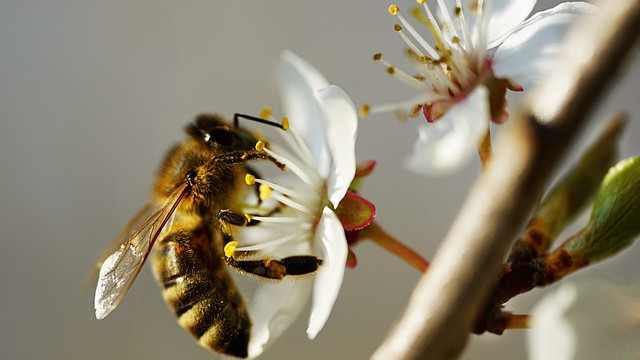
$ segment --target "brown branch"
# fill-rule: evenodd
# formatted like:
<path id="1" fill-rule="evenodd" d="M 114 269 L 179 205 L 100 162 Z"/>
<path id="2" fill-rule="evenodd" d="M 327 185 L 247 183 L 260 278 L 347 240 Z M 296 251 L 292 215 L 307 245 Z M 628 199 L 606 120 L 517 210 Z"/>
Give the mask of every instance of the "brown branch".
<path id="1" fill-rule="evenodd" d="M 419 282 L 402 317 L 372 357 L 376 360 L 401 359 L 449 359 L 457 357 L 462 351 L 470 333 L 494 286 L 501 269 L 501 261 L 527 220 L 528 215 L 539 199 L 548 178 L 569 145 L 586 122 L 586 118 L 624 63 L 626 53 L 630 51 L 639 35 L 640 13 L 640 0 L 617 1 L 601 3 L 601 9 L 596 15 L 577 23 L 567 37 L 564 45 L 570 49 L 554 68 L 554 72 L 530 96 L 527 103 L 517 112 L 498 140 L 490 166 L 479 178 L 438 252 L 429 270 Z"/>

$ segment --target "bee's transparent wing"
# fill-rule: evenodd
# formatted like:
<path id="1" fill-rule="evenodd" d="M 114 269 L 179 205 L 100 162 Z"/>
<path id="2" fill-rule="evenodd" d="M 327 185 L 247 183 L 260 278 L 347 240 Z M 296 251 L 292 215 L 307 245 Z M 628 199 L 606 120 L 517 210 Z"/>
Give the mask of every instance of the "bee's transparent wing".
<path id="1" fill-rule="evenodd" d="M 165 203 L 149 216 L 132 232 L 123 232 L 117 240 L 121 245 L 103 261 L 99 272 L 94 301 L 95 314 L 97 319 L 102 319 L 115 309 L 137 276 L 150 252 L 153 245 L 164 228 L 171 228 L 170 220 L 175 210 L 186 194 L 186 184 L 176 189 Z"/>

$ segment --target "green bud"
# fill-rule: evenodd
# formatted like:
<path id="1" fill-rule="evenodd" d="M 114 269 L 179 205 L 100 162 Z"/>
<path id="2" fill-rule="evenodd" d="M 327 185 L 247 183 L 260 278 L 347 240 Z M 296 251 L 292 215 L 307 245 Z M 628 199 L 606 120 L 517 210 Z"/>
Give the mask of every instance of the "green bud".
<path id="1" fill-rule="evenodd" d="M 543 219 L 548 225 L 547 236 L 553 239 L 583 210 L 584 206 L 591 201 L 608 169 L 612 166 L 617 155 L 617 143 L 624 125 L 623 121 L 618 120 L 611 122 L 597 141 L 584 153 L 576 167 L 571 170 L 549 194 L 537 210 L 534 216 Z"/>
<path id="2" fill-rule="evenodd" d="M 625 123 L 622 116 L 616 116 L 608 125 L 597 140 L 582 156 L 578 164 L 565 175 L 552 189 L 536 210 L 521 238 L 515 244 L 509 259 L 510 262 L 527 261 L 546 252 L 551 244 L 565 227 L 572 222 L 575 218 L 593 198 L 603 178 L 613 163 L 617 155 L 617 144 Z"/>
<path id="3" fill-rule="evenodd" d="M 622 161 L 610 169 L 604 179 L 596 197 L 589 223 L 580 233 L 563 244 L 561 248 L 572 254 L 583 256 L 590 262 L 595 262 L 612 256 L 630 244 L 640 233 L 640 155 Z"/>

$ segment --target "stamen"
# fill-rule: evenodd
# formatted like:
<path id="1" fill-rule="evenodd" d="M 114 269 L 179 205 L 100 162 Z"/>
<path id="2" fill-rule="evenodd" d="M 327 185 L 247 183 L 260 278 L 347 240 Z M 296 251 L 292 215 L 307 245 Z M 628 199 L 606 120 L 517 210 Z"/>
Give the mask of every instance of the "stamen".
<path id="1" fill-rule="evenodd" d="M 451 18 L 448 10 L 445 5 L 443 0 L 437 0 L 438 5 L 441 13 L 442 19 L 443 24 L 451 29 L 451 34 L 457 36 L 457 32 L 456 31 L 455 26 Z"/>
<path id="2" fill-rule="evenodd" d="M 260 199 L 264 201 L 269 199 L 271 197 L 272 191 L 271 193 L 271 189 L 269 186 L 262 184 L 259 187 L 259 195 Z"/>
<path id="3" fill-rule="evenodd" d="M 491 13 L 491 0 L 478 0 L 478 17 L 476 22 L 478 29 L 478 46 L 476 50 L 478 64 L 477 62 L 476 66 L 481 67 L 484 60 L 488 44 L 487 45 L 487 40 L 489 24 L 489 16 Z"/>
<path id="4" fill-rule="evenodd" d="M 370 114 L 373 114 L 389 112 L 394 112 L 403 110 L 406 106 L 406 104 L 402 103 L 388 103 L 386 104 L 377 104 L 370 107 Z"/>
<path id="5" fill-rule="evenodd" d="M 299 211 L 307 214 L 311 216 L 313 216 L 314 212 L 312 211 L 307 207 L 297 202 L 292 199 L 281 194 L 277 192 L 272 194 L 273 198 L 277 201 L 281 202 L 283 204 Z"/>
<path id="6" fill-rule="evenodd" d="M 282 126 L 283 130 L 288 130 L 290 126 L 290 124 L 288 118 L 286 116 L 282 118 Z"/>
<path id="7" fill-rule="evenodd" d="M 247 185 L 251 185 L 255 184 L 255 176 L 251 174 L 246 174 L 245 177 L 245 182 Z"/>
<path id="8" fill-rule="evenodd" d="M 237 241 L 231 241 L 225 245 L 224 248 L 224 252 L 226 257 L 229 258 L 234 254 L 237 249 L 238 245 L 239 245 Z"/>
<path id="9" fill-rule="evenodd" d="M 412 15 L 417 19 L 426 25 L 432 37 L 436 43 L 436 49 L 440 50 L 440 52 L 444 54 L 448 47 L 444 40 L 444 36 L 442 30 L 441 30 L 437 21 L 429 8 L 426 4 L 426 2 L 422 2 L 424 10 L 427 15 L 426 20 L 422 14 L 419 8 L 417 8 L 412 11 Z M 455 33 L 455 29 L 452 29 L 452 33 L 456 34 Z"/>
<path id="10" fill-rule="evenodd" d="M 298 225 L 305 228 L 311 228 L 311 224 L 306 222 L 301 222 L 301 219 L 298 217 L 274 216 L 253 216 L 252 219 L 259 222 L 264 223 L 289 224 L 293 224 Z"/>
<path id="11" fill-rule="evenodd" d="M 265 145 L 264 141 L 260 140 L 258 140 L 255 145 L 255 150 L 262 152 L 264 149 L 265 151 Z"/>
<path id="12" fill-rule="evenodd" d="M 300 159 L 308 166 L 313 169 L 315 169 L 316 165 L 314 158 L 311 153 L 311 151 L 306 143 L 302 138 L 295 128 L 291 128 L 288 132 L 291 136 L 286 137 L 291 145 L 291 139 L 294 139 L 293 144 L 297 145 L 297 149 L 301 151 L 300 155 Z M 296 145 L 292 147 L 296 150 Z"/>
<path id="13" fill-rule="evenodd" d="M 398 25 L 400 24 L 395 24 L 394 27 L 394 31 L 395 31 L 400 35 L 402 39 L 408 47 L 420 57 L 426 57 L 426 55 L 414 44 L 402 30 L 402 26 Z"/>
<path id="14" fill-rule="evenodd" d="M 462 9 L 461 0 L 456 0 L 456 14 L 459 21 L 460 26 L 462 33 L 464 42 L 463 47 L 468 47 L 469 49 L 473 49 L 473 44 L 470 39 L 471 39 L 471 34 L 467 25 L 463 10 Z"/>
<path id="15" fill-rule="evenodd" d="M 443 66 L 437 64 L 435 60 L 431 59 L 421 52 L 406 36 L 402 31 L 398 31 L 401 36 L 411 51 L 417 55 L 418 61 L 425 64 L 426 69 L 421 72 L 429 78 L 429 80 L 439 88 L 445 88 L 453 85 Z M 411 26 L 399 13 L 397 16 L 409 31 L 414 38 L 419 42 L 421 46 L 430 48 L 432 51 L 432 58 L 439 58 L 444 57 L 447 55 L 440 56 Z M 381 61 L 387 66 L 388 70 L 392 65 L 382 59 L 382 54 L 378 53 L 373 56 L 374 61 Z M 434 27 L 429 20 L 420 15 L 418 19 L 430 28 Z M 429 90 L 424 90 L 422 82 L 418 81 L 421 85 L 415 86 L 415 83 L 407 82 L 408 85 L 422 91 L 431 91 Z M 431 31 L 433 37 L 437 40 L 437 33 L 433 28 Z M 438 42 L 442 45 L 442 40 Z M 395 69 L 393 71 L 395 74 Z"/>
<path id="16" fill-rule="evenodd" d="M 404 27 L 418 43 L 427 53 L 430 57 L 434 58 L 438 58 L 438 52 L 422 37 L 400 13 L 395 14 Z"/>
<path id="17" fill-rule="evenodd" d="M 409 75 L 403 71 L 397 69 L 391 64 L 381 57 L 377 60 L 387 66 L 386 70 L 388 74 L 398 78 L 400 80 L 410 86 L 418 90 L 430 93 L 432 92 L 432 89 L 424 83 Z"/>
<path id="18" fill-rule="evenodd" d="M 265 120 L 267 120 L 271 117 L 272 113 L 272 109 L 268 107 L 266 107 L 262 109 L 259 114 L 259 117 Z"/>
<path id="19" fill-rule="evenodd" d="M 362 104 L 359 109 L 359 113 L 360 117 L 364 117 L 368 115 L 370 111 L 370 105 L 366 104 Z"/>
<path id="20" fill-rule="evenodd" d="M 426 19 L 417 8 L 412 14 L 416 19 L 426 25 L 436 43 L 436 48 L 440 51 L 442 55 L 437 61 L 442 62 L 449 66 L 449 70 L 455 71 L 457 77 L 461 75 L 465 68 L 463 59 L 456 53 L 452 52 L 448 44 L 445 40 L 444 34 L 438 25 L 438 23 L 433 14 L 425 2 L 424 9 L 427 15 Z M 454 37 L 458 37 L 456 31 L 452 22 L 446 24 L 452 28 L 451 32 Z M 444 12 L 448 15 L 448 12 L 445 8 Z M 464 64 L 461 66 L 458 64 L 460 63 Z"/>
<path id="21" fill-rule="evenodd" d="M 262 192 L 262 187 L 264 186 L 268 188 L 272 189 L 278 192 L 287 196 L 304 199 L 309 197 L 309 195 L 298 192 L 294 190 L 263 179 L 255 179 L 255 183 L 256 182 L 260 184 L 260 189 Z"/>
<path id="22" fill-rule="evenodd" d="M 305 232 L 301 232 L 299 233 L 291 234 L 278 239 L 258 244 L 246 246 L 241 247 L 236 250 L 238 251 L 256 251 L 264 249 L 270 247 L 281 245 L 296 239 L 303 239 L 305 235 Z"/>
<path id="23" fill-rule="evenodd" d="M 297 167 L 300 171 L 300 167 L 295 164 L 293 160 L 296 159 L 301 160 L 302 164 L 308 166 L 309 172 L 310 174 L 315 175 L 314 171 L 315 167 L 315 161 L 308 147 L 294 128 L 290 127 L 289 119 L 285 115 L 282 119 L 283 130 L 287 130 L 279 133 L 293 151 L 295 155 L 289 155 L 289 159 L 284 156 L 276 155 L 272 151 L 267 148 L 265 148 L 268 154 L 290 167 Z M 297 176 L 310 186 L 314 184 L 308 177 L 304 177 Z"/>
<path id="24" fill-rule="evenodd" d="M 378 104 L 370 106 L 368 110 L 370 114 L 374 114 L 388 112 L 401 112 L 405 115 L 399 117 L 415 117 L 414 110 L 413 109 L 417 107 L 419 108 L 421 104 L 429 103 L 441 100 L 447 100 L 448 96 L 435 92 L 431 92 L 422 97 L 416 98 L 411 101 L 398 102 L 382 104 Z"/>
<path id="25" fill-rule="evenodd" d="M 420 14 L 414 14 L 414 16 L 428 27 L 437 43 L 436 48 L 442 52 L 443 56 L 437 61 L 444 61 L 446 65 L 446 69 L 452 73 L 446 78 L 456 78 L 461 84 L 468 84 L 472 83 L 475 76 L 473 70 L 478 66 L 468 65 L 468 57 L 475 56 L 473 49 L 473 43 L 469 41 L 470 37 L 460 5 L 460 0 L 457 0 L 457 8 L 456 15 L 460 23 L 465 43 L 471 44 L 468 55 L 466 48 L 458 44 L 459 51 L 452 51 L 449 44 L 457 44 L 455 39 L 459 39 L 455 26 L 452 21 L 449 12 L 446 8 L 442 0 L 438 0 L 438 4 L 440 8 L 442 16 L 442 30 L 437 27 L 437 23 L 433 14 L 429 9 L 426 4 L 424 6 L 428 19 Z M 450 28 L 452 37 L 448 42 L 444 42 L 444 34 L 443 30 Z M 448 88 L 455 84 L 448 84 Z M 433 27 L 434 22 L 436 27 Z"/>
<path id="26" fill-rule="evenodd" d="M 288 159 L 275 153 L 268 148 L 264 148 L 265 152 L 280 162 L 286 164 L 287 168 L 289 169 L 299 178 L 305 183 L 310 186 L 313 186 L 314 182 L 310 179 L 308 175 L 299 168 L 295 163 Z M 289 130 L 293 133 L 293 129 Z"/>

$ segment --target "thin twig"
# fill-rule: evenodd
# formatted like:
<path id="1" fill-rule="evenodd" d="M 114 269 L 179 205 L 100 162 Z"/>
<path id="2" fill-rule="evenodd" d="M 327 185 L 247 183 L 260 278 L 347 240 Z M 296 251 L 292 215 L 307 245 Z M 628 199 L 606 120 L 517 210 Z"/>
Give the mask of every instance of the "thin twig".
<path id="1" fill-rule="evenodd" d="M 531 210 L 539 199 L 548 178 L 571 142 L 586 122 L 586 118 L 625 62 L 625 54 L 632 50 L 639 34 L 640 14 L 640 0 L 618 1 L 601 4 L 601 10 L 594 16 L 578 23 L 567 36 L 565 46 L 571 48 L 557 64 L 553 73 L 533 93 L 526 104 L 517 112 L 498 140 L 490 166 L 479 178 L 437 254 L 429 270 L 419 282 L 402 317 L 372 357 L 376 360 L 403 359 L 453 359 L 461 353 L 479 313 L 483 309 L 500 271 L 502 259 L 525 224 Z"/>

